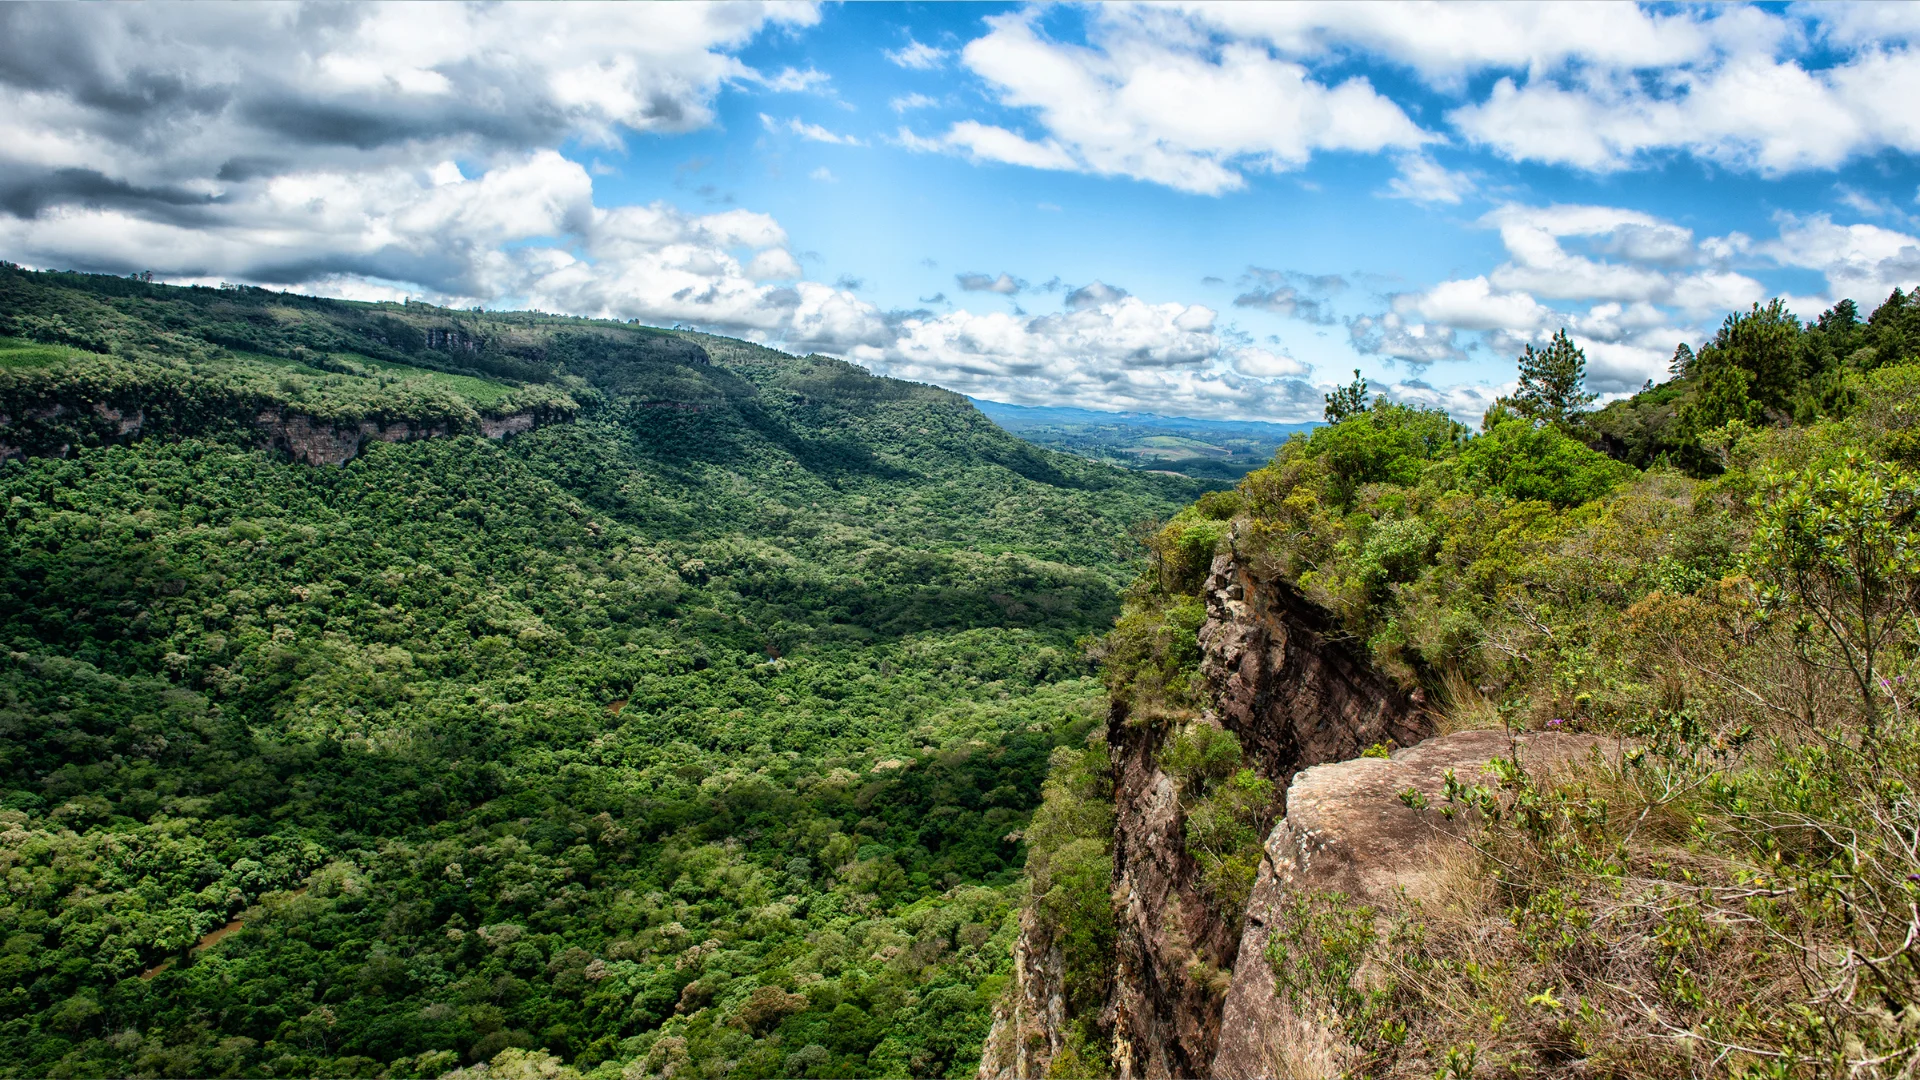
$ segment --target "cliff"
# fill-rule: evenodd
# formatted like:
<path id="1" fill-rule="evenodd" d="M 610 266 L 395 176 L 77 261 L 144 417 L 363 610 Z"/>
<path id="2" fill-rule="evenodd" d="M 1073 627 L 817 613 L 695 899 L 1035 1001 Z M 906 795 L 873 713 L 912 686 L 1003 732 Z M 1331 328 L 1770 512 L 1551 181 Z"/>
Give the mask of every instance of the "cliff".
<path id="1" fill-rule="evenodd" d="M 1207 1076 L 1220 1036 L 1224 993 L 1240 958 L 1242 910 L 1226 908 L 1205 886 L 1186 839 L 1180 783 L 1162 764 L 1162 750 L 1179 729 L 1170 725 L 1140 724 L 1118 714 L 1107 733 L 1115 761 L 1114 895 L 1119 928 L 1112 1005 L 1117 1067 L 1123 1077 Z M 1201 667 L 1211 707 L 1193 723 L 1217 727 L 1236 735 L 1251 770 L 1281 790 L 1298 770 L 1318 763 L 1353 758 L 1375 744 L 1410 745 L 1433 730 L 1416 694 L 1409 694 L 1371 668 L 1355 650 L 1331 634 L 1324 618 L 1282 580 L 1258 573 L 1230 554 L 1216 557 L 1203 588 L 1207 619 L 1200 629 Z"/>
<path id="2" fill-rule="evenodd" d="M 1595 745 L 1586 737 L 1475 731 L 1437 737 L 1420 691 L 1407 691 L 1371 666 L 1362 651 L 1283 579 L 1229 553 L 1214 559 L 1201 590 L 1207 616 L 1197 632 L 1203 706 L 1196 714 L 1168 716 L 1115 699 L 1106 734 L 1112 793 L 1111 900 L 1115 939 L 1098 1030 L 1110 1040 L 1112 1072 L 1122 1077 L 1335 1076 L 1354 1059 L 1338 1024 L 1337 1003 L 1305 1000 L 1277 984 L 1275 928 L 1296 905 L 1335 895 L 1374 904 L 1429 887 L 1437 842 L 1464 829 L 1473 817 L 1429 809 L 1443 799 L 1449 775 L 1474 778 L 1495 758 L 1518 757 L 1533 765 L 1575 758 Z M 980 1071 L 984 1080 L 1043 1076 L 1055 1069 L 1074 1024 L 1064 992 L 1060 932 L 1029 903 L 1015 951 L 1015 984 L 999 1006 Z M 1233 893 L 1204 871 L 1191 830 L 1201 788 L 1179 745 L 1236 746 L 1235 763 L 1277 793 L 1258 816 L 1252 892 Z"/>
<path id="3" fill-rule="evenodd" d="M 306 416 L 268 409 L 257 415 L 254 425 L 267 445 L 287 452 L 295 459 L 311 465 L 342 465 L 357 456 L 372 442 L 401 442 L 444 437 L 461 432 L 449 423 L 398 419 L 383 423 L 374 420 L 330 423 Z M 541 423 L 538 414 L 528 411 L 495 418 L 479 418 L 472 433 L 496 440 L 533 429 Z"/>

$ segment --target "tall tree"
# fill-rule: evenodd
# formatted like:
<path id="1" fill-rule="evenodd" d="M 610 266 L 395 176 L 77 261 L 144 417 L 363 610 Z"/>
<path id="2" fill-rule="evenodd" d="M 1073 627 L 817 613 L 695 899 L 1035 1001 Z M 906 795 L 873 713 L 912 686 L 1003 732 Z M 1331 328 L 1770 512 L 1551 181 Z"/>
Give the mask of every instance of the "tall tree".
<path id="1" fill-rule="evenodd" d="M 1354 415 L 1366 412 L 1370 407 L 1369 383 L 1361 375 L 1360 370 L 1353 371 L 1354 379 L 1350 384 L 1336 388 L 1324 397 L 1325 403 L 1324 416 L 1327 422 L 1336 424 Z"/>
<path id="2" fill-rule="evenodd" d="M 1545 348 L 1539 350 L 1529 344 L 1518 360 L 1520 382 L 1510 402 L 1514 410 L 1535 423 L 1548 423 L 1565 426 L 1596 400 L 1597 395 L 1584 389 L 1586 363 L 1583 350 L 1574 345 L 1563 328 L 1556 333 Z"/>

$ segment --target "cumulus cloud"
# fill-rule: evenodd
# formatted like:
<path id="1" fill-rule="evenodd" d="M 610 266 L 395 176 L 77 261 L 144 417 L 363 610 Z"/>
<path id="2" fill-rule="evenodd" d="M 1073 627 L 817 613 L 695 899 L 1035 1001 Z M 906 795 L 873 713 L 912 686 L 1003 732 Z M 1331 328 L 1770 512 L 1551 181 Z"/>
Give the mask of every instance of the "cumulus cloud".
<path id="1" fill-rule="evenodd" d="M 1240 373 L 1259 378 L 1302 378 L 1310 374 L 1310 367 L 1289 355 L 1252 347 L 1244 347 L 1232 351 L 1230 358 L 1233 368 Z"/>
<path id="2" fill-rule="evenodd" d="M 1826 213 L 1802 217 L 1784 213 L 1778 216 L 1779 239 L 1759 245 L 1759 250 L 1782 265 L 1819 271 L 1826 279 L 1830 298 L 1850 297 L 1871 308 L 1898 287 L 1910 288 L 1920 281 L 1920 240 L 1901 232 L 1870 224 L 1836 225 Z"/>
<path id="3" fill-rule="evenodd" d="M 1219 32 L 1260 40 L 1291 57 L 1319 57 L 1348 51 L 1383 56 L 1412 69 L 1431 84 L 1452 88 L 1468 75 L 1489 68 L 1552 69 L 1574 61 L 1593 65 L 1643 68 L 1684 63 L 1709 53 L 1714 37 L 1714 21 L 1692 12 L 1656 13 L 1632 4 L 1563 4 L 1501 2 L 1349 4 L 1336 0 L 1269 5 L 1216 2 L 1181 4 L 1195 20 Z"/>
<path id="4" fill-rule="evenodd" d="M 1410 320 L 1397 311 L 1391 310 L 1380 314 L 1356 316 L 1347 321 L 1350 342 L 1357 352 L 1421 366 L 1445 360 L 1465 359 L 1466 355 L 1453 328 Z"/>
<path id="5" fill-rule="evenodd" d="M 964 65 L 994 88 L 1004 106 L 1031 111 L 1044 134 L 1034 138 L 997 125 L 963 120 L 938 137 L 901 136 L 907 146 L 962 152 L 976 160 L 1139 179 L 1205 195 L 1243 188 L 1245 170 L 1283 171 L 1303 165 L 1316 151 L 1414 149 L 1430 139 L 1402 110 L 1358 76 L 1331 86 L 1316 80 L 1301 64 L 1276 57 L 1265 47 L 1235 41 L 1217 49 L 1176 18 L 1148 8 L 1101 8 L 1090 14 L 1090 47 L 1069 46 L 1043 37 L 1030 12 L 988 19 L 990 30 L 961 51 Z"/>
<path id="6" fill-rule="evenodd" d="M 1041 35 L 1033 11 L 1000 16 L 960 53 L 963 63 L 1013 109 L 1031 112 L 1034 130 L 977 120 L 921 142 L 982 161 L 1134 178 L 1208 195 L 1244 187 L 1247 172 L 1289 170 L 1325 150 L 1398 153 L 1400 169 L 1382 194 L 1432 204 L 1456 205 L 1475 190 L 1471 178 L 1438 165 L 1422 148 L 1444 138 L 1423 128 L 1364 77 L 1327 78 L 1361 58 L 1407 69 L 1427 87 L 1459 102 L 1444 115 L 1457 134 L 1506 158 L 1605 173 L 1651 164 L 1677 153 L 1768 176 L 1834 166 L 1881 150 L 1920 151 L 1920 117 L 1885 103 L 1912 99 L 1920 87 L 1920 21 L 1895 5 L 1797 5 L 1786 13 L 1728 5 L 1665 10 L 1633 4 L 1459 3 L 1300 3 L 1257 5 L 1199 0 L 1181 5 L 1105 5 L 1086 15 L 1086 45 L 1064 44 Z"/>
<path id="7" fill-rule="evenodd" d="M 551 149 L 566 140 L 610 144 L 620 132 L 681 133 L 711 122 L 713 98 L 727 81 L 759 77 L 731 54 L 769 24 L 807 25 L 819 18 L 813 5 L 755 6 L 279 5 L 225 9 L 160 4 L 118 7 L 13 6 L 0 9 L 0 231 L 17 257 L 95 270 L 149 269 L 177 279 L 217 275 L 280 285 L 356 277 L 411 284 L 446 296 L 478 296 L 525 277 L 542 256 L 499 248 L 539 237 L 591 232 L 591 182 L 586 172 Z"/>
<path id="8" fill-rule="evenodd" d="M 1064 306 L 1070 311 L 1080 311 L 1100 308 L 1114 304 L 1128 297 L 1128 292 L 1124 289 L 1106 284 L 1097 280 L 1085 286 L 1070 289 L 1064 298 Z M 1049 282 L 1050 288 L 1058 282 Z"/>
<path id="9" fill-rule="evenodd" d="M 1626 392 L 1664 374 L 1675 344 L 1701 336 L 1728 311 L 1742 309 L 1771 295 L 1763 284 L 1742 270 L 1768 265 L 1817 270 L 1829 283 L 1826 297 L 1794 297 L 1792 303 L 1808 318 L 1845 295 L 1872 305 L 1893 288 L 1920 281 L 1920 239 L 1873 224 L 1837 225 L 1826 215 L 1778 215 L 1779 238 L 1758 243 L 1739 233 L 1698 239 L 1689 229 L 1643 212 L 1605 206 L 1512 204 L 1487 213 L 1480 224 L 1498 231 L 1508 258 L 1487 273 L 1388 296 L 1387 311 L 1348 320 L 1349 337 L 1356 349 L 1416 366 L 1463 358 L 1466 350 L 1479 344 L 1507 357 L 1565 327 L 1588 354 L 1589 385 L 1604 393 Z"/>
<path id="10" fill-rule="evenodd" d="M 1885 102 L 1906 99 L 1920 88 L 1920 52 L 1881 38 L 1823 68 L 1780 50 L 1797 46 L 1801 25 L 1756 11 L 1728 12 L 1699 24 L 1712 47 L 1650 79 L 1637 74 L 1653 64 L 1601 66 L 1499 78 L 1485 100 L 1467 103 L 1448 115 L 1465 136 L 1513 160 L 1565 165 L 1597 173 L 1635 167 L 1673 152 L 1768 176 L 1836 167 L 1858 157 L 1888 149 L 1910 154 L 1920 149 L 1920 121 Z M 1862 7 L 1832 4 L 1830 28 L 1863 26 Z M 1848 30 L 1829 37 L 1838 45 L 1864 45 Z"/>
<path id="11" fill-rule="evenodd" d="M 961 391 L 1029 404 L 1073 403 L 1091 407 L 1185 415 L 1292 420 L 1318 416 L 1320 393 L 1305 382 L 1307 366 L 1281 353 L 1230 345 L 1216 324 L 1217 313 L 1201 305 L 1154 304 L 1097 281 L 1067 294 L 1060 312 L 1035 316 L 957 311 L 937 316 L 917 314 L 900 321 L 891 346 L 851 350 L 851 355 L 895 376 L 936 382 Z"/>

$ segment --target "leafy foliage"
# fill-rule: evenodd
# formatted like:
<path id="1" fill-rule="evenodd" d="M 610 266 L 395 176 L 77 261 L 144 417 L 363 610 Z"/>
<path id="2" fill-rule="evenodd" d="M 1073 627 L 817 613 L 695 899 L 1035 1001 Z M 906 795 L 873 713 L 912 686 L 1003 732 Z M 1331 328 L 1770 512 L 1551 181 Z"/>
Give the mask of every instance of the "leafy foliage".
<path id="1" fill-rule="evenodd" d="M 69 454 L 0 464 L 0 866 L 11 889 L 0 903 L 0 1073 L 11 1075 L 440 1075 L 462 1065 L 614 1077 L 970 1074 L 1008 966 L 1026 829 L 1056 750 L 1085 746 L 1102 696 L 1075 639 L 1111 623 L 1133 565 L 1126 530 L 1198 495 L 1198 483 L 1116 471 L 1035 448 L 1000 432 L 956 395 L 724 339 L 538 315 L 461 312 L 2 270 L 0 319 L 28 345 L 8 345 L 0 386 L 30 402 L 147 407 L 146 438 L 71 437 Z M 261 447 L 244 421 L 263 401 L 326 416 L 421 416 L 435 401 L 480 417 L 539 393 L 573 400 L 577 417 L 496 443 L 467 434 L 371 447 L 343 468 L 310 468 Z"/>

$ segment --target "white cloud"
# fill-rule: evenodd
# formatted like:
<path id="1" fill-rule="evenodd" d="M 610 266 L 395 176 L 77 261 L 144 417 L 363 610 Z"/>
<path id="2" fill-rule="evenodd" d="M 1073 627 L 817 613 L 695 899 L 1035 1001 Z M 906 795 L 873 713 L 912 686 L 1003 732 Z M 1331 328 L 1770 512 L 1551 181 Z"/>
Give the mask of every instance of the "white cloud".
<path id="1" fill-rule="evenodd" d="M 711 122 L 713 98 L 729 80 L 762 78 L 731 54 L 770 24 L 809 25 L 819 18 L 811 4 L 590 6 L 368 4 L 348 6 L 0 8 L 0 231 L 14 256 L 88 269 L 150 269 L 173 278 L 217 277 L 277 284 L 355 279 L 406 283 L 444 297 L 490 295 L 525 276 L 536 256 L 498 245 L 590 232 L 591 182 L 586 172 L 551 149 L 563 142 L 607 143 L 623 132 L 681 133 Z M 772 84 L 819 81 L 782 73 Z"/>
<path id="2" fill-rule="evenodd" d="M 1243 374 L 1259 378 L 1303 378 L 1310 374 L 1310 367 L 1289 355 L 1251 347 L 1245 347 L 1233 351 L 1230 355 L 1233 368 Z"/>
<path id="3" fill-rule="evenodd" d="M 929 70 L 942 66 L 950 55 L 949 51 L 931 46 L 911 39 L 907 45 L 897 50 L 890 50 L 885 53 L 887 59 L 898 66 L 918 70 Z"/>
<path id="4" fill-rule="evenodd" d="M 1041 37 L 1027 13 L 990 18 L 990 32 L 967 45 L 961 55 L 968 68 L 991 84 L 1007 107 L 1034 110 L 1046 136 L 1035 140 L 994 125 L 965 121 L 937 139 L 914 141 L 919 148 L 963 149 L 976 158 L 1040 168 L 1132 177 L 1195 193 L 1214 194 L 1244 186 L 1244 169 L 1278 171 L 1300 167 L 1317 151 L 1415 149 L 1432 138 L 1358 76 L 1331 87 L 1314 80 L 1302 65 L 1273 57 L 1265 47 L 1233 42 L 1214 50 L 1188 36 L 1162 34 L 1164 21 L 1150 9 L 1101 8 L 1090 15 L 1093 47 L 1068 46 Z"/>
<path id="5" fill-rule="evenodd" d="M 1697 240 L 1690 230 L 1642 212 L 1606 206 L 1509 204 L 1484 215 L 1482 225 L 1498 229 L 1509 259 L 1487 273 L 1392 296 L 1385 313 L 1348 320 L 1349 335 L 1355 349 L 1418 366 L 1462 358 L 1476 341 L 1497 356 L 1513 356 L 1564 327 L 1588 355 L 1588 385 L 1606 394 L 1635 390 L 1648 378 L 1663 378 L 1674 347 L 1729 311 L 1743 308 L 1768 296 L 1763 284 L 1732 267 L 1736 261 L 1756 262 L 1778 245 L 1756 245 L 1739 233 Z M 1831 266 L 1850 242 L 1826 222 L 1812 223 L 1799 247 L 1808 263 Z M 1859 234 L 1850 244 L 1885 259 L 1901 259 L 1897 234 Z M 1570 242 L 1585 246 L 1586 252 L 1567 250 Z M 1479 335 L 1463 343 L 1458 334 Z"/>
<path id="6" fill-rule="evenodd" d="M 899 130 L 898 141 L 906 148 L 919 151 L 963 151 L 974 160 L 1011 164 L 1043 169 L 1068 170 L 1075 168 L 1075 162 L 1071 155 L 1056 142 L 1037 143 L 1005 129 L 969 120 L 956 123 L 942 136 L 922 138 L 905 128 Z"/>
<path id="7" fill-rule="evenodd" d="M 812 91 L 829 83 L 831 78 L 826 74 L 810 67 L 803 71 L 788 66 L 773 76 L 761 76 L 758 81 L 768 89 L 778 92 L 803 92 Z"/>
<path id="8" fill-rule="evenodd" d="M 1492 284 L 1505 291 L 1524 291 L 1544 297 L 1607 300 L 1646 300 L 1662 295 L 1669 285 L 1668 277 L 1658 270 L 1641 265 L 1598 260 L 1567 252 L 1560 241 L 1568 237 L 1608 237 L 1629 229 L 1651 230 L 1671 243 L 1674 237 L 1691 244 L 1691 232 L 1668 224 L 1643 212 L 1603 206 L 1557 205 L 1542 207 L 1507 205 L 1487 214 L 1481 223 L 1497 227 L 1510 258 L 1490 275 Z"/>
<path id="9" fill-rule="evenodd" d="M 853 356 L 897 377 L 930 381 L 965 392 L 1028 404 L 1073 404 L 1095 408 L 1148 411 L 1164 414 L 1279 420 L 1318 418 L 1320 395 L 1302 380 L 1309 369 L 1288 357 L 1258 349 L 1226 349 L 1212 310 L 1200 305 L 1153 304 L 1097 282 L 1077 292 L 1060 313 L 1039 316 L 961 311 L 903 321 L 891 347 L 852 350 Z"/>
<path id="10" fill-rule="evenodd" d="M 1837 225 L 1826 213 L 1802 217 L 1783 213 L 1777 217 L 1781 232 L 1777 240 L 1758 245 L 1760 251 L 1782 265 L 1819 271 L 1828 282 L 1828 302 L 1849 296 L 1870 310 L 1897 288 L 1912 288 L 1920 279 L 1920 238 L 1871 224 Z"/>
<path id="11" fill-rule="evenodd" d="M 1920 41 L 1920 9 L 1910 3 L 1800 3 L 1792 4 L 1792 13 L 1817 25 L 1821 37 L 1831 44 L 1843 47 L 1879 46 Z"/>
<path id="12" fill-rule="evenodd" d="M 1445 282 L 1423 293 L 1396 297 L 1395 310 L 1457 329 L 1475 331 L 1498 330 L 1530 334 L 1553 320 L 1554 313 L 1529 295 L 1519 291 L 1497 292 L 1485 276 Z"/>
<path id="13" fill-rule="evenodd" d="M 778 133 L 791 133 L 812 141 L 836 145 L 858 146 L 863 144 L 858 138 L 833 132 L 819 125 L 806 122 L 797 117 L 782 121 L 762 112 L 759 117 L 767 131 Z"/>
<path id="14" fill-rule="evenodd" d="M 1401 174 L 1390 180 L 1386 194 L 1390 197 L 1405 199 L 1425 204 L 1457 204 L 1475 189 L 1473 181 L 1463 173 L 1451 171 L 1440 165 L 1425 153 L 1402 154 L 1398 163 Z"/>
<path id="15" fill-rule="evenodd" d="M 838 178 L 827 166 L 820 166 L 810 172 L 809 177 L 816 181 L 826 183 L 838 183 Z"/>
<path id="16" fill-rule="evenodd" d="M 921 93 L 916 92 L 892 98 L 889 103 L 891 109 L 896 112 L 904 112 L 919 109 L 935 107 L 940 103 L 935 99 Z"/>
<path id="17" fill-rule="evenodd" d="M 1399 311 L 1390 311 L 1377 315 L 1363 315 L 1348 320 L 1349 340 L 1357 352 L 1422 366 L 1441 361 L 1464 359 L 1466 355 L 1453 328 L 1429 323 L 1409 321 Z"/>
<path id="18" fill-rule="evenodd" d="M 1437 388 L 1421 382 L 1388 384 L 1374 388 L 1387 399 L 1401 403 L 1439 409 L 1450 414 L 1455 420 L 1476 428 L 1496 398 L 1513 390 L 1513 382 L 1502 385 L 1460 384 Z"/>
<path id="19" fill-rule="evenodd" d="M 1628 3 L 1563 4 L 1499 2 L 1393 3 L 1300 2 L 1284 4 L 1200 2 L 1180 6 L 1206 26 L 1232 35 L 1265 41 L 1286 55 L 1308 57 L 1355 51 L 1377 54 L 1412 68 L 1431 83 L 1452 87 L 1467 75 L 1489 68 L 1551 69 L 1573 61 L 1612 67 L 1642 68 L 1683 63 L 1708 54 L 1716 32 L 1715 22 L 1692 12 L 1659 14 Z"/>
<path id="20" fill-rule="evenodd" d="M 1797 5 L 1789 14 L 1729 5 L 1664 10 L 1627 3 L 1226 3 L 1199 0 L 1177 5 L 1106 5 L 1089 12 L 1084 47 L 1042 38 L 1032 12 L 1000 16 L 960 53 L 966 66 L 995 88 L 1004 106 L 1035 110 L 1041 132 L 1001 155 L 948 138 L 982 160 L 1131 177 L 1209 195 L 1244 186 L 1247 171 L 1293 169 L 1323 150 L 1402 151 L 1402 169 L 1385 193 L 1428 203 L 1457 203 L 1472 186 L 1416 151 L 1434 137 L 1361 76 L 1331 86 L 1316 74 L 1361 59 L 1405 66 L 1429 86 L 1462 101 L 1446 118 L 1467 139 L 1512 160 L 1542 162 L 1602 173 L 1648 165 L 1676 153 L 1770 176 L 1831 167 L 1883 149 L 1920 153 L 1920 113 L 1886 105 L 1920 96 L 1920 33 L 1910 12 L 1892 5 Z M 1838 55 L 1813 53 L 1811 37 L 1823 39 Z"/>

